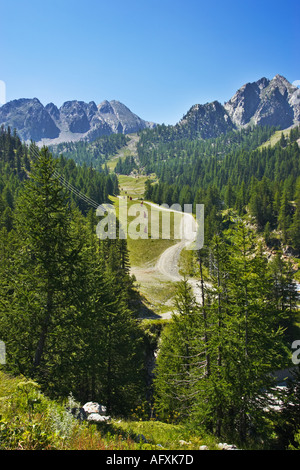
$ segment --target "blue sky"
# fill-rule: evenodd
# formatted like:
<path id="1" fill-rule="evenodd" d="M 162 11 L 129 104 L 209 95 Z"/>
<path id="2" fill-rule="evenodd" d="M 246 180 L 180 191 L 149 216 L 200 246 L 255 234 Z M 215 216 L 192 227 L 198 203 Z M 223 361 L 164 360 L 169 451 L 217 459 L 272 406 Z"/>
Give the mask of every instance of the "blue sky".
<path id="1" fill-rule="evenodd" d="M 240 86 L 263 77 L 272 78 L 278 73 L 285 76 L 290 82 L 300 79 L 299 41 L 300 29 L 300 2 L 295 0 L 285 2 L 274 0 L 249 1 L 223 0 L 94 0 L 16 0 L 12 2 L 0 0 L 0 38 L 1 44 L 0 79 L 6 83 L 6 100 L 37 97 L 45 105 L 50 101 L 61 107 L 63 102 L 75 99 L 99 103 L 104 100 L 119 100 L 144 119 L 160 123 L 171 124 L 177 123 L 193 104 L 218 100 L 222 103 L 230 98 Z"/>

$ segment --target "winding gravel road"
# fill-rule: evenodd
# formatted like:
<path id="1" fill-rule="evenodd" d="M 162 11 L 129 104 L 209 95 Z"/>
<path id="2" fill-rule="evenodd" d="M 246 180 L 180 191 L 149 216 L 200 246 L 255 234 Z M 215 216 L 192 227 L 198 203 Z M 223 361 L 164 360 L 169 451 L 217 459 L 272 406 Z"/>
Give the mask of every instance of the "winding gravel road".
<path id="1" fill-rule="evenodd" d="M 157 210 L 173 212 L 178 214 L 177 220 L 180 237 L 178 237 L 178 242 L 165 250 L 159 257 L 154 265 L 148 266 L 131 266 L 131 272 L 141 284 L 147 284 L 151 287 L 152 283 L 155 290 L 156 284 L 165 281 L 178 282 L 184 278 L 179 272 L 179 262 L 181 251 L 196 240 L 196 222 L 192 214 L 167 208 L 151 202 L 144 201 L 144 204 L 151 206 Z M 196 302 L 201 302 L 200 288 L 196 279 L 189 279 L 188 282 L 192 287 Z M 160 314 L 161 318 L 170 318 L 173 313 L 173 310 Z"/>
<path id="2" fill-rule="evenodd" d="M 183 279 L 179 272 L 179 260 L 180 254 L 183 249 L 194 241 L 196 236 L 195 231 L 195 221 L 193 215 L 189 213 L 180 212 L 175 210 L 165 208 L 153 203 L 146 203 L 150 205 L 161 210 L 182 214 L 180 224 L 180 233 L 182 234 L 181 239 L 178 243 L 168 248 L 162 253 L 157 262 L 155 268 L 158 271 L 171 281 L 177 282 Z"/>
<path id="3" fill-rule="evenodd" d="M 182 214 L 181 221 L 181 226 L 180 228 L 182 236 L 181 240 L 176 244 L 166 249 L 159 257 L 155 266 L 154 270 L 162 274 L 165 278 L 174 282 L 178 282 L 184 278 L 179 272 L 179 258 L 182 250 L 196 240 L 196 222 L 192 214 L 188 213 L 180 212 L 158 206 L 157 204 L 146 202 L 150 205 L 161 210 L 165 210 Z M 201 303 L 201 291 L 197 280 L 193 279 L 189 279 L 188 282 L 192 287 L 194 296 L 197 303 Z"/>

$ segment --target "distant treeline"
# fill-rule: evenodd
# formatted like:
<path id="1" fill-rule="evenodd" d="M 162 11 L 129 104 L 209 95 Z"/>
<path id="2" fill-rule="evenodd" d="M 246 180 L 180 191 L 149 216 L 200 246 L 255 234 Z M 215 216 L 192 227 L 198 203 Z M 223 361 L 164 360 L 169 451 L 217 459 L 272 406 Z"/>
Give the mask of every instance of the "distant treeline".
<path id="1" fill-rule="evenodd" d="M 129 175 L 131 174 L 133 170 L 137 169 L 138 167 L 133 156 L 127 156 L 123 161 L 120 157 L 114 170 L 116 174 Z"/>
<path id="2" fill-rule="evenodd" d="M 5 226 L 9 231 L 12 226 L 12 215 L 20 188 L 24 182 L 29 178 L 32 165 L 36 160 L 39 153 L 39 149 L 33 141 L 29 146 L 22 142 L 15 131 L 12 132 L 10 128 L 5 129 L 2 125 L 0 133 L 0 227 Z M 80 192 L 100 204 L 104 202 L 108 202 L 108 196 L 119 192 L 117 177 L 113 174 L 109 174 L 107 170 L 96 170 L 85 164 L 81 166 L 76 164 L 72 159 L 61 156 L 56 159 L 57 165 L 57 172 L 61 175 L 73 186 Z M 91 208 L 87 202 L 77 196 L 75 192 L 69 192 L 70 200 L 74 201 L 82 212 L 86 214 Z"/>
<path id="3" fill-rule="evenodd" d="M 63 154 L 65 157 L 73 159 L 77 164 L 81 165 L 86 164 L 87 166 L 91 166 L 96 169 L 101 169 L 107 160 L 109 156 L 116 154 L 120 148 L 125 147 L 129 139 L 129 138 L 123 134 L 112 134 L 108 136 L 103 136 L 91 142 L 82 141 L 76 142 L 65 142 L 49 148 L 55 154 Z"/>

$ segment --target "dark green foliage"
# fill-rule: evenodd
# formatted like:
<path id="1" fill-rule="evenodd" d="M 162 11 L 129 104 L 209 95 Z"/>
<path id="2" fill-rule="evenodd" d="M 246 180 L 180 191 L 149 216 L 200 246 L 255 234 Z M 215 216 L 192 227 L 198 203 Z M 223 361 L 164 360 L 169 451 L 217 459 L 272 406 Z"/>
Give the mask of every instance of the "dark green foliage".
<path id="1" fill-rule="evenodd" d="M 118 162 L 115 168 L 115 173 L 125 175 L 130 175 L 130 173 L 134 170 L 138 168 L 133 156 L 127 156 L 123 162 L 121 158 L 119 158 Z"/>
<path id="2" fill-rule="evenodd" d="M 129 271 L 127 246 L 124 240 L 99 241 L 96 236 L 96 225 L 98 221 L 94 211 L 89 210 L 87 217 L 72 201 L 68 189 L 61 184 L 56 172 L 71 176 L 72 160 L 54 159 L 45 147 L 40 153 L 32 149 L 30 172 L 24 184 L 19 183 L 19 194 L 12 199 L 12 192 L 4 190 L 5 210 L 12 210 L 13 227 L 2 226 L 0 234 L 0 338 L 5 342 L 7 349 L 7 368 L 15 373 L 21 373 L 29 377 L 34 377 L 49 395 L 67 396 L 70 392 L 82 401 L 95 400 L 107 406 L 110 413 L 125 414 L 139 401 L 144 392 L 142 371 L 143 361 L 140 345 L 142 336 L 133 306 L 136 294 Z M 106 191 L 93 196 L 102 202 L 113 189 L 108 185 L 114 181 L 104 174 L 87 168 L 80 169 L 74 166 L 72 176 L 88 180 L 84 183 Z M 101 177 L 97 187 L 97 174 Z"/>
<path id="3" fill-rule="evenodd" d="M 270 404 L 270 395 L 273 385 L 270 373 L 282 367 L 288 357 L 284 329 L 287 316 L 291 320 L 295 306 L 287 303 L 292 281 L 288 275 L 288 268 L 281 257 L 277 261 L 277 267 L 269 264 L 267 258 L 262 254 L 257 237 L 245 221 L 239 220 L 235 214 L 234 222 L 230 220 L 230 227 L 212 240 L 208 254 L 210 261 L 209 277 L 205 283 L 199 282 L 201 289 L 201 304 L 196 304 L 185 283 L 178 287 L 177 314 L 163 336 L 156 371 L 156 408 L 163 418 L 178 411 L 181 419 L 191 421 L 220 436 L 245 442 L 253 429 L 262 434 L 268 425 L 266 410 Z M 280 276 L 278 265 L 279 261 L 284 274 Z"/>
<path id="4" fill-rule="evenodd" d="M 286 393 L 280 395 L 280 398 L 283 402 L 282 410 L 277 419 L 276 431 L 278 435 L 277 448 L 288 450 L 290 446 L 299 449 L 299 441 L 297 442 L 296 436 L 300 429 L 300 371 L 298 366 L 293 373 L 293 379 L 288 382 Z"/>
<path id="5" fill-rule="evenodd" d="M 79 165 L 85 164 L 101 171 L 103 165 L 107 160 L 109 156 L 116 154 L 118 150 L 126 145 L 129 138 L 122 134 L 113 134 L 109 136 L 103 136 L 91 142 L 82 141 L 76 142 L 70 142 L 62 143 L 50 149 L 52 151 L 56 154 L 62 154 L 67 158 L 74 160 Z"/>
<path id="6" fill-rule="evenodd" d="M 119 192 L 118 181 L 116 175 L 98 171 L 84 164 L 81 166 L 76 165 L 73 160 L 61 156 L 57 160 L 58 163 L 57 168 L 58 173 L 64 177 L 68 184 L 68 187 L 73 187 L 76 191 L 70 193 L 71 198 L 79 208 L 83 214 L 87 214 L 91 206 L 85 199 L 78 196 L 78 192 L 79 192 L 99 205 L 105 202 L 109 202 L 109 195 L 117 195 Z"/>
<path id="7" fill-rule="evenodd" d="M 270 231 L 278 229 L 283 243 L 299 248 L 298 211 L 298 179 L 300 175 L 300 151 L 296 140 L 299 135 L 299 128 L 291 129 L 289 137 L 280 140 L 277 145 L 256 149 L 264 141 L 274 132 L 274 128 L 262 128 L 258 127 L 230 133 L 216 139 L 202 140 L 193 140 L 175 139 L 173 128 L 159 128 L 143 131 L 138 147 L 139 160 L 149 174 L 155 172 L 160 181 L 153 185 L 147 183 L 145 197 L 160 204 L 189 203 L 205 205 L 205 225 L 208 226 L 206 236 L 207 242 L 219 229 L 218 214 L 221 209 L 234 208 L 241 216 L 247 211 L 254 216 L 258 229 L 263 232 L 267 224 Z M 270 244 L 276 241 L 269 237 Z"/>
<path id="8" fill-rule="evenodd" d="M 10 128 L 6 129 L 2 127 L 0 133 L 0 227 L 6 227 L 9 232 L 13 225 L 13 214 L 15 206 L 15 200 L 22 185 L 29 177 L 32 165 L 38 157 L 39 153 L 39 149 L 33 142 L 28 146 L 21 142 L 16 133 L 12 134 Z M 56 169 L 58 174 L 62 176 L 67 182 L 69 187 L 73 187 L 74 191 L 69 193 L 71 199 L 79 208 L 83 214 L 87 214 L 91 206 L 85 199 L 78 196 L 79 192 L 94 201 L 94 205 L 108 202 L 109 195 L 115 195 L 119 193 L 118 183 L 116 175 L 94 169 L 84 164 L 81 166 L 77 165 L 72 159 L 61 156 L 56 159 L 57 163 Z"/>

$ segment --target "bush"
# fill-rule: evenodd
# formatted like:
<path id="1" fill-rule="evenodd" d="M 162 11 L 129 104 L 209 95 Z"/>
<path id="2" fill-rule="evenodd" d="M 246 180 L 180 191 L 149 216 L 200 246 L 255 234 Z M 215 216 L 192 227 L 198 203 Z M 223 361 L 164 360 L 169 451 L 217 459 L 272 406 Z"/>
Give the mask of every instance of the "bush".
<path id="1" fill-rule="evenodd" d="M 0 424 L 0 450 L 46 450 L 55 449 L 53 437 L 45 427 L 43 422 L 38 419 L 30 420 L 23 417 L 16 417 L 14 420 L 8 420 L 1 417 Z"/>

